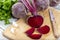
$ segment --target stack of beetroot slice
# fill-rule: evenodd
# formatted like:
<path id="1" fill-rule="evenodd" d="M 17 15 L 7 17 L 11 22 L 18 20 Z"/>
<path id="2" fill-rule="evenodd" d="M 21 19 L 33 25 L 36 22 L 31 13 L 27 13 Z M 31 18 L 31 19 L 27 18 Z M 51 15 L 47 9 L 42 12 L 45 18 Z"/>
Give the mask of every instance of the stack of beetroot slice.
<path id="1" fill-rule="evenodd" d="M 42 16 L 32 16 L 34 17 L 30 17 L 28 20 L 28 25 L 32 26 L 31 27 L 31 29 L 30 29 L 25 32 L 27 35 L 29 37 L 33 39 L 40 39 L 43 34 L 47 34 L 50 30 L 49 26 L 45 25 L 46 26 L 40 26 L 43 24 L 43 20 L 44 21 Z M 36 28 L 37 30 L 40 34 L 33 34 L 35 30 Z"/>

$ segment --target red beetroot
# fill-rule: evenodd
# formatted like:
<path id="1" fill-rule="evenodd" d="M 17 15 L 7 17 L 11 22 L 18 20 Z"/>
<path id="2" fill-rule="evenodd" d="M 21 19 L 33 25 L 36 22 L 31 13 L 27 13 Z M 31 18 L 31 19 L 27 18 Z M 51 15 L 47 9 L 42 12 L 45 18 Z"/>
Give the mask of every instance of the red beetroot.
<path id="1" fill-rule="evenodd" d="M 34 32 L 35 28 L 32 28 L 28 30 L 25 32 L 27 35 L 30 35 Z"/>
<path id="2" fill-rule="evenodd" d="M 39 27 L 43 24 L 43 17 L 38 15 L 28 18 L 28 24 L 32 27 L 38 28 Z"/>
<path id="3" fill-rule="evenodd" d="M 30 38 L 35 39 L 40 39 L 42 35 L 40 34 L 33 34 L 29 36 Z"/>
<path id="4" fill-rule="evenodd" d="M 37 29 L 41 34 L 47 34 L 50 30 L 49 26 L 46 25 Z"/>

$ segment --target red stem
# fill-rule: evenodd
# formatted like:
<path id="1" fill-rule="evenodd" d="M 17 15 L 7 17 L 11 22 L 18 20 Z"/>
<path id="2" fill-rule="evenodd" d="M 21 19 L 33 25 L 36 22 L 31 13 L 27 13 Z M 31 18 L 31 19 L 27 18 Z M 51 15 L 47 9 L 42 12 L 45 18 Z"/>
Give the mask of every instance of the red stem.
<path id="1" fill-rule="evenodd" d="M 34 14 L 37 15 L 37 10 L 35 2 L 37 0 L 32 0 L 32 5 L 34 9 L 32 10 L 34 10 Z"/>
<path id="2" fill-rule="evenodd" d="M 27 3 L 25 0 L 21 0 L 23 3 L 27 8 L 27 9 L 31 9 L 29 7 L 29 3 L 28 5 Z"/>
<path id="3" fill-rule="evenodd" d="M 34 1 L 36 0 L 32 0 L 32 6 L 29 1 L 30 0 L 21 0 L 23 3 L 27 8 L 33 15 L 37 15 L 36 6 L 35 7 L 35 2 Z"/>

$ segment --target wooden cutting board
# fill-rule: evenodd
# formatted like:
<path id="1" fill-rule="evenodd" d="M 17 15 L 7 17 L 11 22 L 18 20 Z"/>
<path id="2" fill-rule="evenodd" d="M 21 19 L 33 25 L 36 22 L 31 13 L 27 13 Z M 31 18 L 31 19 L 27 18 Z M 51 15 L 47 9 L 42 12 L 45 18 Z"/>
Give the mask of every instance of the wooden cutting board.
<path id="1" fill-rule="evenodd" d="M 17 27 L 14 25 L 10 25 L 3 33 L 4 36 L 10 39 L 17 40 L 33 40 L 27 36 L 24 32 L 28 30 L 30 27 L 28 24 L 26 24 L 24 19 L 18 19 L 20 20 L 16 21 Z M 50 7 L 44 11 L 37 12 L 39 13 L 39 15 L 43 16 L 44 20 L 44 21 L 42 26 L 47 25 L 50 27 L 50 32 L 48 34 L 44 34 L 39 40 L 56 40 L 56 38 L 54 36 L 52 29 L 51 23 L 49 15 L 48 9 L 51 9 L 53 12 L 55 18 L 58 25 L 57 26 L 58 33 L 60 34 L 59 30 L 60 32 L 60 10 L 57 10 L 53 8 Z M 28 13 L 29 16 L 32 14 Z M 14 29 L 13 33 L 11 30 L 13 30 Z"/>

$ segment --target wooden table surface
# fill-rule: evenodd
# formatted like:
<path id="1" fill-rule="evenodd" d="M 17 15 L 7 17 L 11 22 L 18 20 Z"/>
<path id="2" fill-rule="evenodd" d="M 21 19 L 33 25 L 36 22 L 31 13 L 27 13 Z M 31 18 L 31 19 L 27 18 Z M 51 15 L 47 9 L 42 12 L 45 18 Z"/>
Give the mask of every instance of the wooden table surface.
<path id="1" fill-rule="evenodd" d="M 13 25 L 10 26 L 3 32 L 4 36 L 5 36 L 11 39 L 20 40 L 33 40 L 29 38 L 26 36 L 27 35 L 23 33 L 30 28 L 29 25 L 26 24 L 23 19 L 19 19 L 16 23 L 18 24 L 17 30 L 16 27 Z M 48 34 L 44 34 L 41 38 L 40 40 L 56 40 L 56 39 L 53 34 L 51 23 L 49 15 L 48 9 L 51 9 L 52 10 L 56 21 L 58 25 L 57 26 L 58 33 L 60 34 L 60 10 L 57 10 L 53 8 L 50 7 L 44 11 L 42 11 L 38 12 L 40 16 L 41 15 L 44 19 L 44 21 L 42 26 L 47 25 L 50 27 L 50 32 Z M 10 29 L 11 31 L 11 28 L 15 28 L 15 30 L 16 28 L 15 33 L 11 33 Z M 20 29 L 21 27 L 23 30 L 23 31 Z M 29 12 L 28 14 L 30 14 Z M 21 31 L 20 32 L 20 30 L 21 30 Z"/>

